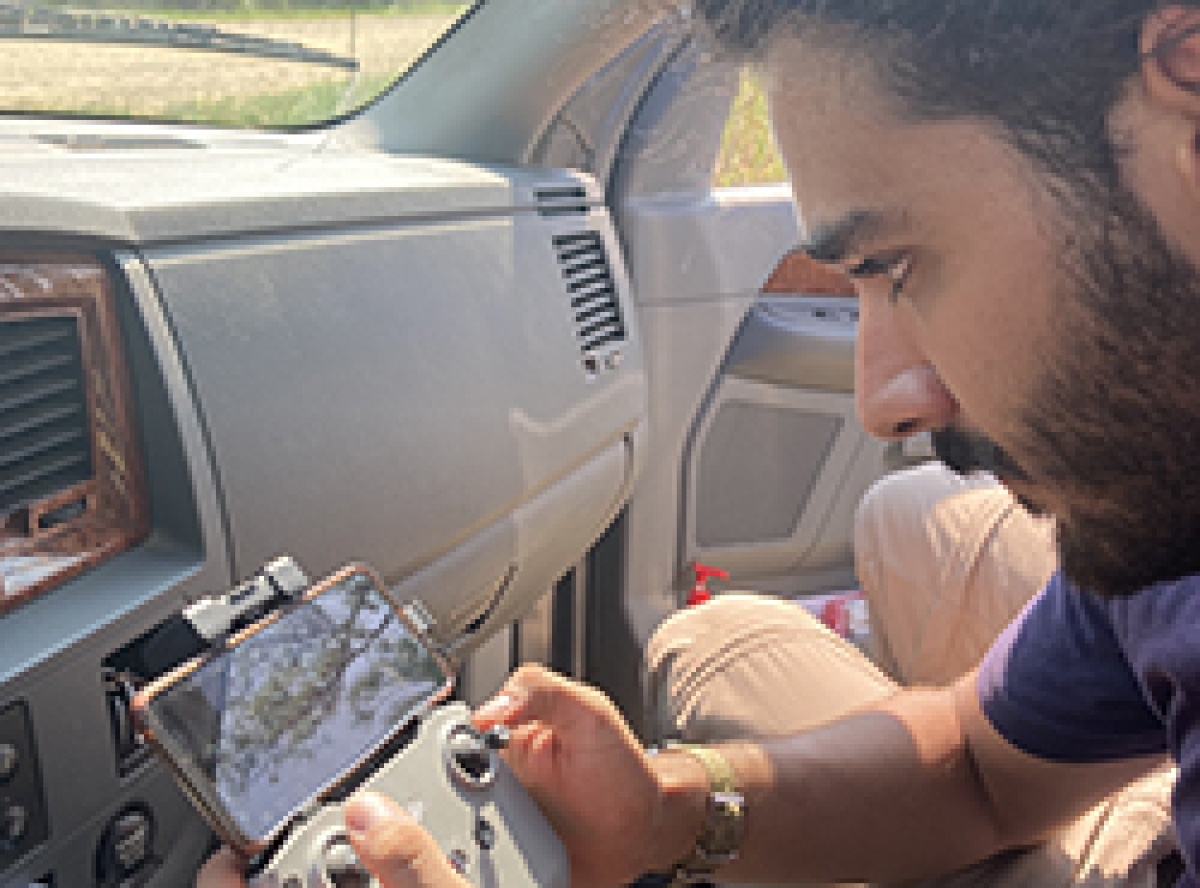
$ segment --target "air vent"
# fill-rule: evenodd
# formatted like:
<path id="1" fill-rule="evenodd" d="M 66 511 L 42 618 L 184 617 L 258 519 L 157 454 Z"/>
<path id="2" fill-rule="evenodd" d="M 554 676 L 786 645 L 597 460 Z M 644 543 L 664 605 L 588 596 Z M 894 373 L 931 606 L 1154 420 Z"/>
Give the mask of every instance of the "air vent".
<path id="1" fill-rule="evenodd" d="M 619 353 L 617 346 L 626 340 L 626 332 L 615 285 L 602 237 L 598 232 L 581 232 L 554 236 L 553 241 L 563 273 L 575 319 L 579 345 L 584 357 L 585 368 L 594 374 L 602 365 L 602 357 L 611 367 Z"/>
<path id="2" fill-rule="evenodd" d="M 536 189 L 535 196 L 538 206 L 538 213 L 544 217 L 554 217 L 568 215 L 586 215 L 589 210 L 586 189 L 581 186 L 563 186 L 561 187 L 548 187 Z"/>
<path id="3" fill-rule="evenodd" d="M 140 541 L 148 530 L 148 512 L 116 308 L 114 288 L 104 267 L 91 256 L 0 251 L 0 614 L 42 595 L 92 566 Z"/>
<path id="4" fill-rule="evenodd" d="M 78 321 L 73 314 L 10 320 L 0 324 L 0 517 L 86 481 L 94 475 Z"/>

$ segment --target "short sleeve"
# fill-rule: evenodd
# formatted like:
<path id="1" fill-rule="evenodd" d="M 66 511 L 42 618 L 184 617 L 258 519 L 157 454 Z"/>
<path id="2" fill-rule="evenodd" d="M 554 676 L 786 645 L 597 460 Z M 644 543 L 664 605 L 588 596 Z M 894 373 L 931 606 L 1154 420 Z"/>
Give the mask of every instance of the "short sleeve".
<path id="1" fill-rule="evenodd" d="M 978 676 L 977 691 L 984 714 L 1002 737 L 1027 753 L 1053 761 L 1085 763 L 1157 753 L 1167 750 L 1163 724 L 1149 704 L 1115 633 L 1103 600 L 1074 589 L 1056 573 L 1042 592 L 1032 600 L 994 644 L 982 662 Z"/>

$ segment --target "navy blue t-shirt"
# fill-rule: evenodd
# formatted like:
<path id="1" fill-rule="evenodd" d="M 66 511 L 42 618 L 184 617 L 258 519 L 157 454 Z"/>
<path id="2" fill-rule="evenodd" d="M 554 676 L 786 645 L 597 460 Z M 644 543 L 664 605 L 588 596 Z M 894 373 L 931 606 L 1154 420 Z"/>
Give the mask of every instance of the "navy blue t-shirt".
<path id="1" fill-rule="evenodd" d="M 983 711 L 999 733 L 1015 746 L 1040 758 L 1068 762 L 1093 762 L 1170 751 L 1178 763 L 1180 774 L 1173 800 L 1173 816 L 1187 871 L 1176 888 L 1200 888 L 1197 865 L 1200 860 L 1200 575 L 1151 587 L 1129 598 L 1109 601 L 1076 590 L 1057 573 L 999 638 L 981 665 L 977 687 Z"/>

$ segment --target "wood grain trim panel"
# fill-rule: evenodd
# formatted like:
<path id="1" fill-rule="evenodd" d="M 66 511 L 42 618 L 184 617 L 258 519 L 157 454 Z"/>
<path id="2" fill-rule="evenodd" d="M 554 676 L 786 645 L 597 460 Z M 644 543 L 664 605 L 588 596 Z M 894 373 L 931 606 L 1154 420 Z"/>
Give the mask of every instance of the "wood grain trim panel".
<path id="1" fill-rule="evenodd" d="M 851 280 L 845 275 L 815 261 L 799 249 L 793 249 L 782 258 L 762 288 L 762 292 L 775 295 L 839 295 L 856 296 Z"/>
<path id="2" fill-rule="evenodd" d="M 95 257 L 72 254 L 0 252 L 0 324 L 17 320 L 52 317 L 72 317 L 77 325 L 82 361 L 93 470 L 90 478 L 0 517 L 0 615 L 17 607 L 143 539 L 148 531 L 149 519 L 142 462 L 133 419 L 129 377 L 117 324 L 114 291 L 107 271 Z"/>

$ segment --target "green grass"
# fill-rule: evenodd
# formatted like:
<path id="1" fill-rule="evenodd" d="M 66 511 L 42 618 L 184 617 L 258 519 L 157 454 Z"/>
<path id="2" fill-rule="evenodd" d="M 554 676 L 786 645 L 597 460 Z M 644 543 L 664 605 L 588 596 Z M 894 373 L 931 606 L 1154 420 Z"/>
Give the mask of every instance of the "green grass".
<path id="1" fill-rule="evenodd" d="M 336 115 L 358 107 L 374 98 L 392 82 L 393 75 L 364 75 L 349 95 L 345 95 L 346 80 L 331 80 L 284 92 L 223 97 L 219 99 L 191 101 L 167 106 L 157 117 L 183 122 L 243 128 L 291 127 L 308 125 L 328 120 Z"/>
<path id="2" fill-rule="evenodd" d="M 394 78 L 391 74 L 364 75 L 346 96 L 347 80 L 329 80 L 288 91 L 245 95 L 174 103 L 153 111 L 151 117 L 157 120 L 222 127 L 249 128 L 291 128 L 321 123 L 368 102 L 389 86 Z M 73 102 L 67 107 L 47 107 L 41 103 L 24 106 L 18 103 L 8 110 L 26 113 L 61 113 L 115 119 L 147 118 L 147 110 L 130 102 L 109 100 Z"/>
<path id="3" fill-rule="evenodd" d="M 175 21 L 222 22 L 255 21 L 280 19 L 302 20 L 345 19 L 352 15 L 359 16 L 400 17 L 434 15 L 458 16 L 472 4 L 460 0 L 415 0 L 398 5 L 383 5 L 364 0 L 360 3 L 349 3 L 342 7 L 328 6 L 317 8 L 288 7 L 287 0 L 242 0 L 238 8 L 218 9 L 185 9 L 134 3 L 106 3 L 95 8 L 96 12 L 117 13 L 134 17 Z M 78 11 L 89 11 L 93 7 L 75 2 L 47 3 L 50 6 L 65 6 Z"/>
<path id="4" fill-rule="evenodd" d="M 722 144 L 714 176 L 714 186 L 721 187 L 784 182 L 787 178 L 786 171 L 771 134 L 765 90 L 760 79 L 752 74 L 743 74 L 742 82 L 723 135 Z"/>

